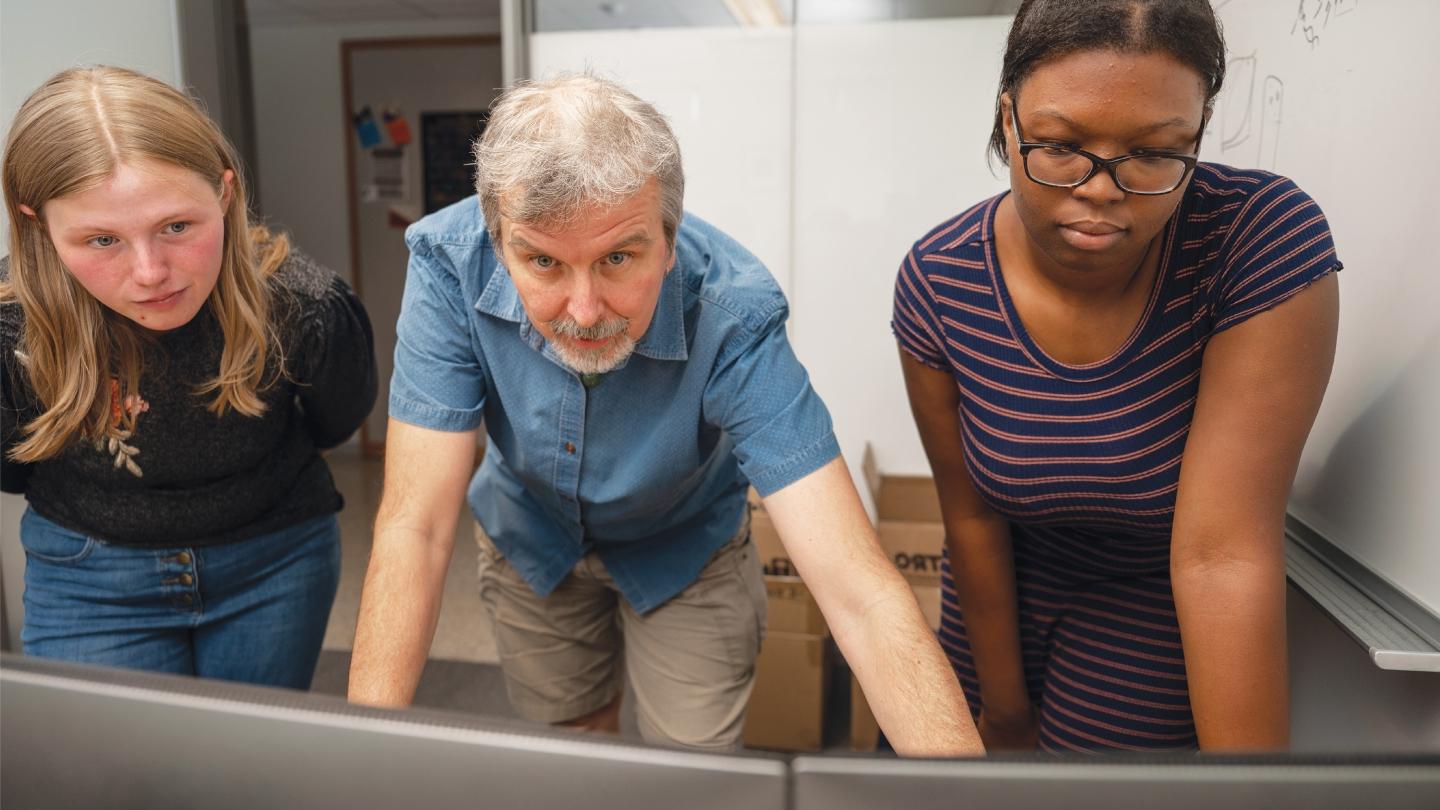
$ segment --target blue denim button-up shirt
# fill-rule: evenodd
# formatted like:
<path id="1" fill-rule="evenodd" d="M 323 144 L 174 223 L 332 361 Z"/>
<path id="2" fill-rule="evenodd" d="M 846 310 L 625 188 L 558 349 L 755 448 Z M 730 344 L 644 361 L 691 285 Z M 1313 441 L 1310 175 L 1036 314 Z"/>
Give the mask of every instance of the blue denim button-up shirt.
<path id="1" fill-rule="evenodd" d="M 714 552 L 738 531 L 743 517 L 747 481 L 766 496 L 820 468 L 839 454 L 828 411 L 812 388 L 785 335 L 788 304 L 764 265 L 732 239 L 694 216 L 685 215 L 677 236 L 677 262 L 664 280 L 653 319 L 629 360 L 589 389 L 560 360 L 525 315 L 519 295 L 485 228 L 477 198 L 471 197 L 423 219 L 406 232 L 411 255 L 399 322 L 389 408 L 394 419 L 434 430 L 466 431 L 485 423 L 490 443 L 470 486 L 468 499 L 475 516 L 501 552 L 539 595 L 548 595 L 587 552 L 597 552 L 630 604 L 641 613 L 653 609 L 694 581 Z"/>

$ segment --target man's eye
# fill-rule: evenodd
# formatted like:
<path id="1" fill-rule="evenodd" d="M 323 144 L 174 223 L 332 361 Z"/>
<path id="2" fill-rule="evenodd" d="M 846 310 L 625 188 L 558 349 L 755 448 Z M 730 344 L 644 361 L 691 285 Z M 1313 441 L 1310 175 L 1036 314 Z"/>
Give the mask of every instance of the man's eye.
<path id="1" fill-rule="evenodd" d="M 538 267 L 542 269 L 549 269 L 553 267 L 555 263 L 554 259 L 548 256 L 536 256 L 531 261 Z"/>
<path id="2" fill-rule="evenodd" d="M 99 248 L 108 248 L 119 242 L 117 238 L 109 235 L 102 235 L 93 237 L 87 241 L 91 246 Z"/>
<path id="3" fill-rule="evenodd" d="M 607 262 L 613 266 L 618 266 L 624 264 L 629 258 L 629 254 L 622 252 L 613 252 L 607 256 Z"/>
<path id="4" fill-rule="evenodd" d="M 182 221 L 180 222 L 175 222 L 165 226 L 166 231 L 172 234 L 179 234 L 185 232 L 188 228 L 190 223 Z"/>

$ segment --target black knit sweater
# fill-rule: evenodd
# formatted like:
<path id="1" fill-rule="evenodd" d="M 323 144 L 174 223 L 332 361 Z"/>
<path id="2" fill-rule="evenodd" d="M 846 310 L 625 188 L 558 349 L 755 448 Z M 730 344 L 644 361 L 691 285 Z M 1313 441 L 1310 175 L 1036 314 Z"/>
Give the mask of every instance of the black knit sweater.
<path id="1" fill-rule="evenodd" d="M 0 436 L 3 440 L 3 490 L 25 493 L 32 509 L 55 523 L 102 540 L 130 546 L 196 546 L 229 543 L 276 531 L 342 508 L 342 500 L 319 450 L 339 444 L 357 429 L 373 405 L 377 391 L 372 332 L 368 317 L 350 288 L 331 271 L 294 252 L 271 278 L 272 314 L 283 347 L 286 375 L 259 395 L 267 409 L 259 418 L 230 412 L 219 418 L 206 409 L 214 395 L 199 396 L 194 389 L 218 373 L 221 344 L 220 330 L 207 304 L 190 324 L 163 334 L 145 353 L 139 393 L 148 408 L 133 403 L 138 415 L 133 435 L 96 447 L 92 441 L 78 440 L 56 457 L 34 464 L 17 464 L 9 459 L 10 449 L 24 438 L 20 428 L 43 411 L 15 354 L 24 330 L 24 314 L 15 300 L 0 305 Z M 0 261 L 0 278 L 8 278 L 8 258 Z"/>

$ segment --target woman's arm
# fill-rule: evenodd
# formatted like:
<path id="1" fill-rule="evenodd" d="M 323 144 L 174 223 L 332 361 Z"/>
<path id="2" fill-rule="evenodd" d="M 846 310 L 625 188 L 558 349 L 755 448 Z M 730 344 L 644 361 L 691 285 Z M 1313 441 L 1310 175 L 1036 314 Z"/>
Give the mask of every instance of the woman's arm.
<path id="1" fill-rule="evenodd" d="M 911 408 L 939 493 L 951 568 L 980 685 L 983 708 L 979 730 L 988 750 L 1029 749 L 1035 746 L 1036 725 L 1021 663 L 1016 586 L 1008 522 L 988 507 L 976 493 L 965 465 L 959 418 L 959 394 L 952 376 L 926 366 L 902 350 L 900 356 Z"/>
<path id="2" fill-rule="evenodd" d="M 306 314 L 301 330 L 304 337 L 305 368 L 298 394 L 307 429 L 318 449 L 326 449 L 342 443 L 360 426 L 374 405 L 378 390 L 372 327 L 364 307 L 347 284 L 332 275 L 329 288 L 319 300 L 308 305 L 314 310 Z"/>
<path id="3" fill-rule="evenodd" d="M 0 490 L 11 493 L 25 493 L 32 465 L 11 460 L 8 455 L 13 448 L 24 440 L 23 425 L 36 416 L 33 402 L 15 351 L 19 343 L 20 325 L 18 314 L 18 304 L 12 301 L 5 304 L 6 309 L 0 315 L 0 366 Z M 8 278 L 8 257 L 0 260 L 0 279 Z"/>
<path id="4" fill-rule="evenodd" d="M 1286 504 L 1304 443 L 1318 410 L 1332 367 L 1338 322 L 1338 285 L 1333 273 L 1273 309 L 1254 316 L 1213 337 L 1205 351 L 1194 418 L 1183 457 L 1172 538 L 1171 574 L 1185 657 L 1191 704 L 1202 750 L 1285 748 L 1289 739 L 1283 527 Z"/>

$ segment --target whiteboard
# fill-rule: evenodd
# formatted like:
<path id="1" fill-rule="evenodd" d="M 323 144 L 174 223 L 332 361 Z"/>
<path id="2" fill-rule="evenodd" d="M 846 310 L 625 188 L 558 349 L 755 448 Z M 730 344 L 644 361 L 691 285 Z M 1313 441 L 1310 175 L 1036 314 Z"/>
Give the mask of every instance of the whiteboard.
<path id="1" fill-rule="evenodd" d="M 1440 229 L 1440 148 L 1430 141 L 1440 137 L 1440 50 L 1433 43 L 1440 26 L 1440 4 L 1429 0 L 1215 0 L 1229 50 L 1229 72 L 1205 138 L 1203 158 L 1236 166 L 1268 169 L 1290 177 L 1315 198 L 1330 218 L 1340 259 L 1341 319 L 1336 364 L 1322 408 L 1303 455 L 1290 504 L 1291 514 L 1440 614 L 1440 268 L 1436 245 Z"/>

